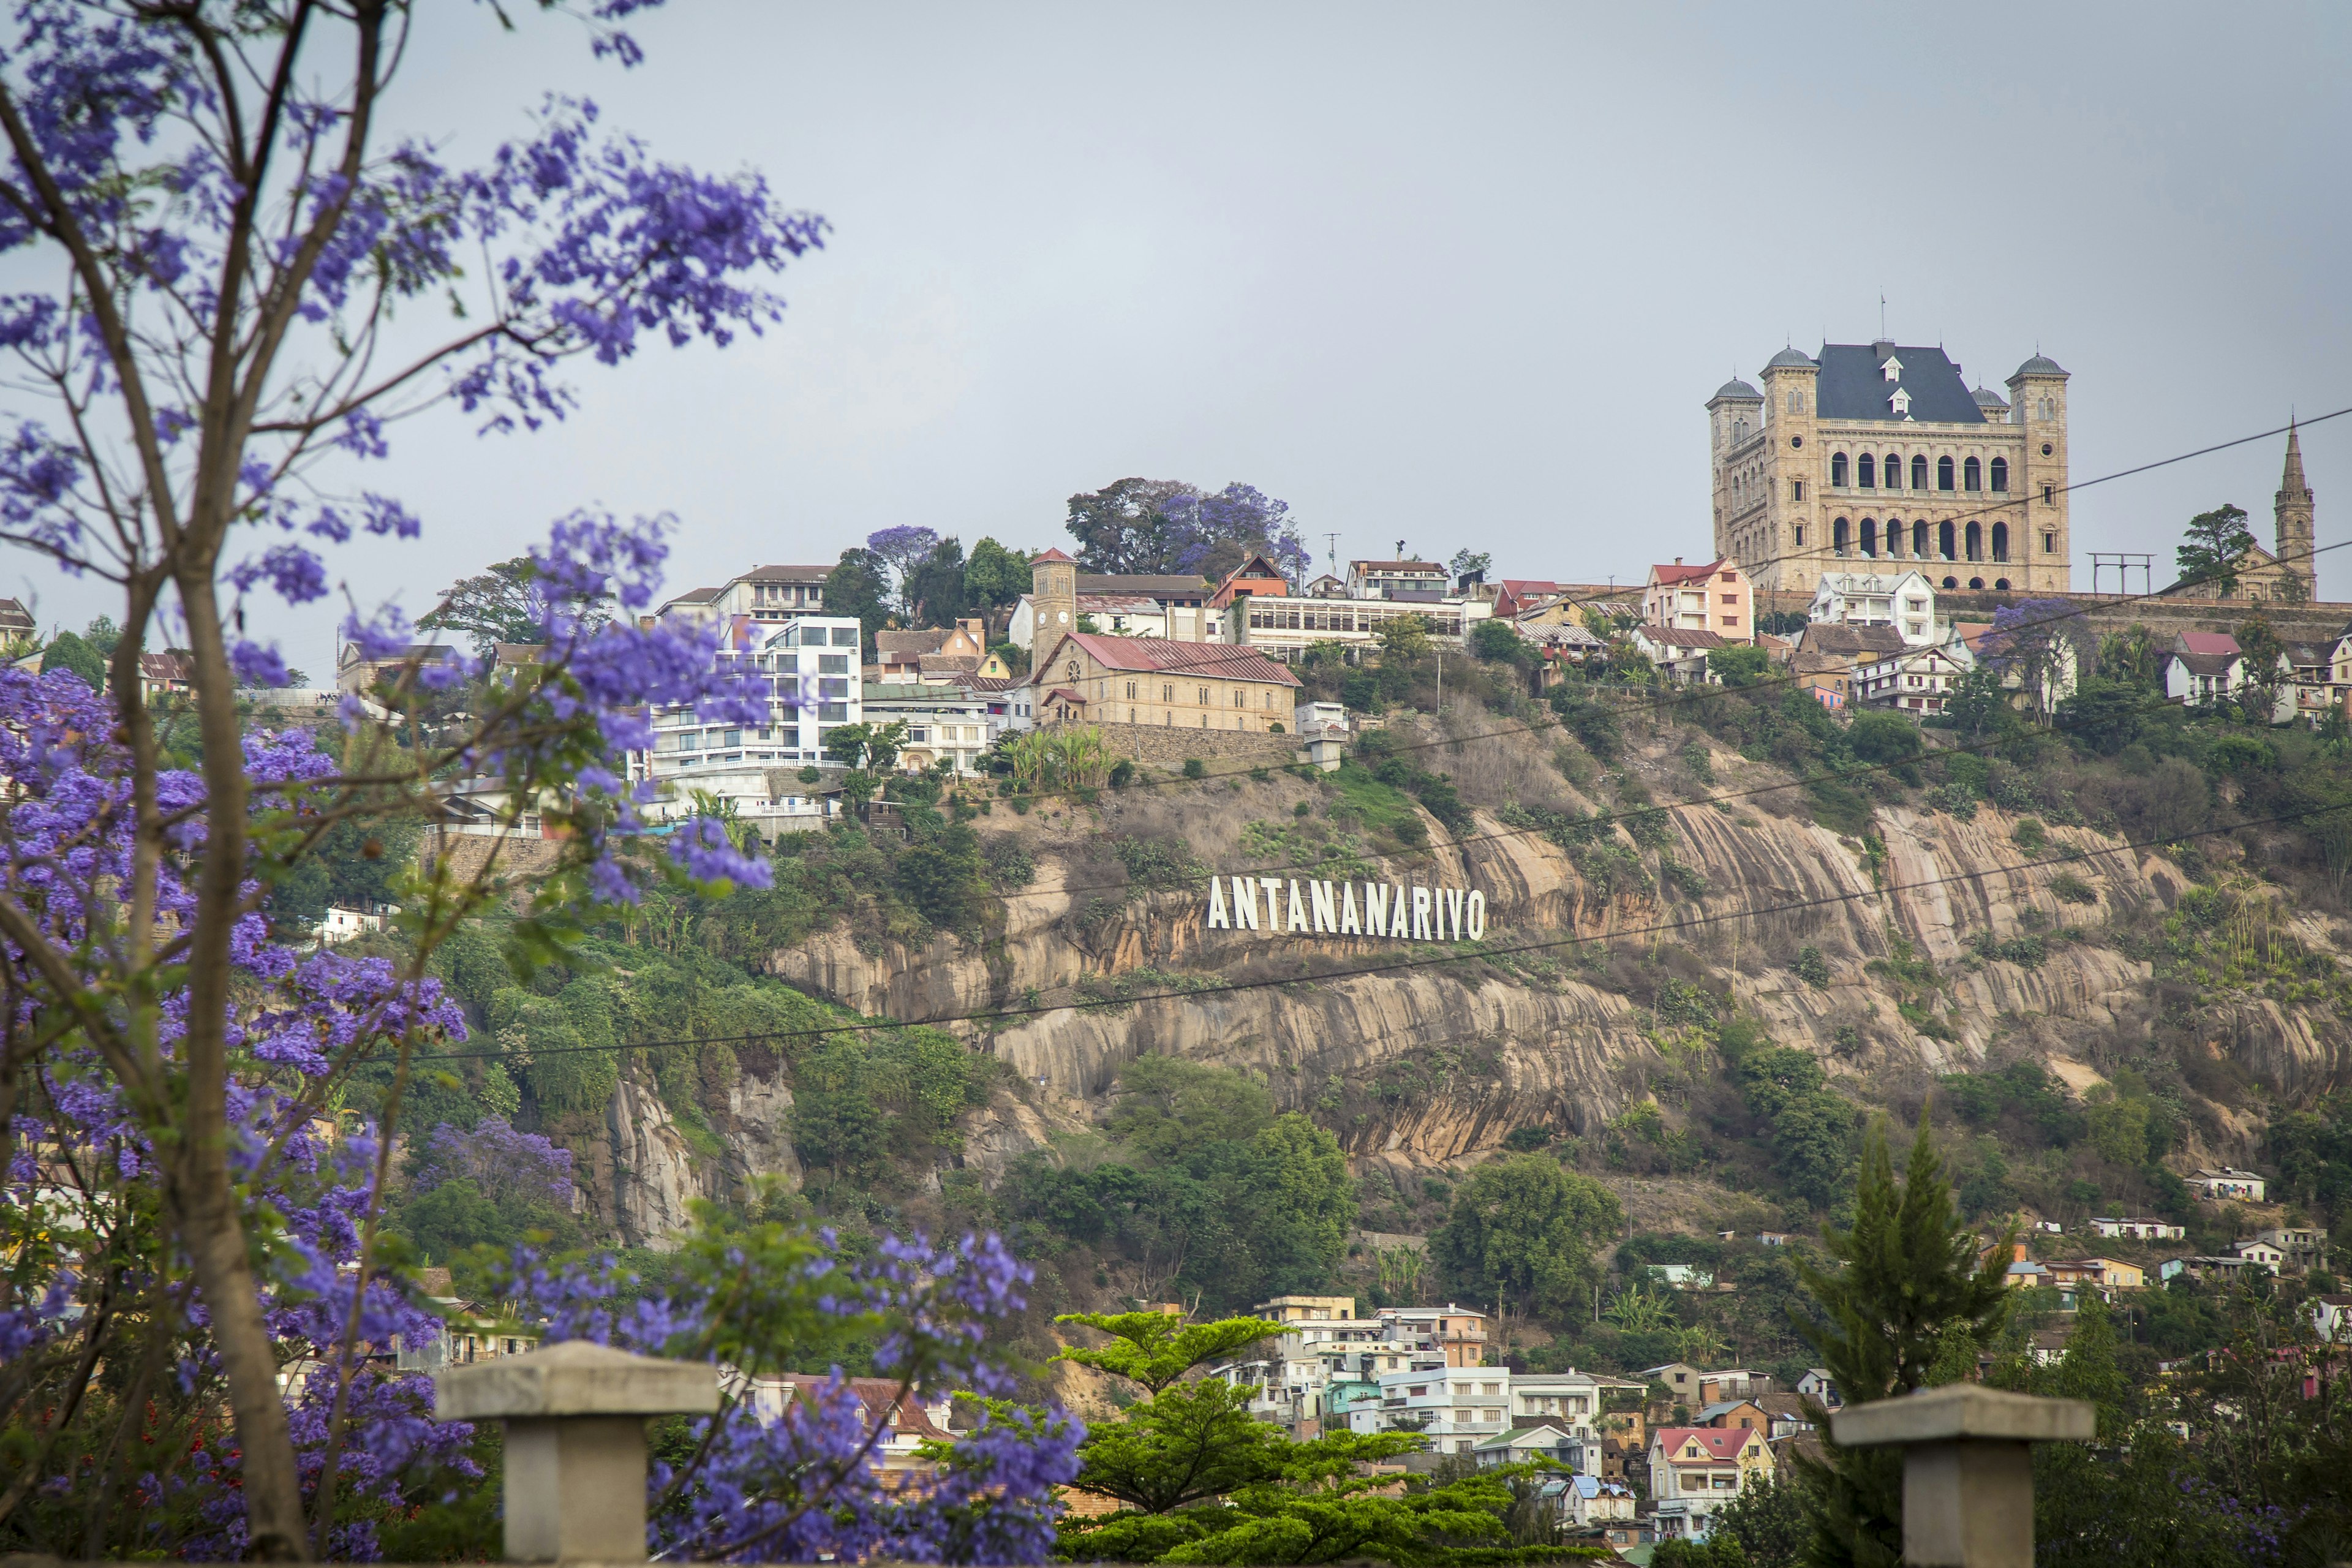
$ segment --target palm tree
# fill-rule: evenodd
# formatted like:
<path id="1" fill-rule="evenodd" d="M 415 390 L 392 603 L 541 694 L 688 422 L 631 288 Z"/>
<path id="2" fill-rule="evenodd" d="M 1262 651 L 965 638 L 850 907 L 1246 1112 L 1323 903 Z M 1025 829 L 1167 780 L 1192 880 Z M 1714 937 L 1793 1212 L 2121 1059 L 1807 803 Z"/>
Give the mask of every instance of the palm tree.
<path id="1" fill-rule="evenodd" d="M 1699 1323 L 1682 1328 L 1676 1335 L 1677 1351 L 1681 1361 L 1694 1366 L 1705 1366 L 1719 1359 L 1727 1348 L 1727 1342 L 1712 1324 Z"/>
<path id="2" fill-rule="evenodd" d="M 1614 1297 L 1604 1315 L 1625 1332 L 1642 1332 L 1666 1329 L 1674 1325 L 1671 1312 L 1664 1297 L 1636 1282 Z"/>

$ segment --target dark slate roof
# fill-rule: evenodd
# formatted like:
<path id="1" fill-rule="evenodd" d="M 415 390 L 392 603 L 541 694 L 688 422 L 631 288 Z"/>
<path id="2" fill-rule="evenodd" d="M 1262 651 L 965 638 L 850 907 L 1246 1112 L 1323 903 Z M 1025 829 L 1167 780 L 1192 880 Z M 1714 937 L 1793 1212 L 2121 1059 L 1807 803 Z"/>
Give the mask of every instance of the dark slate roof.
<path id="1" fill-rule="evenodd" d="M 1815 364 L 1811 359 L 1791 346 L 1775 354 L 1767 363 L 1766 369 L 1789 367 L 1811 368 Z"/>
<path id="2" fill-rule="evenodd" d="M 1199 597 L 1206 592 L 1206 581 L 1198 575 L 1163 574 L 1097 574 L 1078 573 L 1076 586 L 1081 595 L 1132 595 L 1151 597 Z"/>
<path id="3" fill-rule="evenodd" d="M 1893 351 L 1904 366 L 1899 384 L 1884 379 L 1881 357 L 1870 344 L 1824 344 L 1821 355 L 1815 409 L 1824 420 L 1876 420 L 1902 423 L 1888 401 L 1898 384 L 1910 394 L 1909 418 L 1922 423 L 1983 424 L 1984 416 L 1956 366 L 1939 348 L 1898 346 Z"/>
<path id="4" fill-rule="evenodd" d="M 1906 646 L 1900 631 L 1890 626 L 1864 626 L 1838 622 L 1810 622 L 1802 636 L 1801 647 L 1803 651 L 1841 656 L 1876 655 L 1902 652 Z"/>
<path id="5" fill-rule="evenodd" d="M 1762 402 L 1762 395 L 1754 386 L 1736 377 L 1719 388 L 1714 395 L 1714 399 Z"/>
<path id="6" fill-rule="evenodd" d="M 2040 374 L 2068 375 L 2054 361 L 2038 353 L 2022 363 L 2015 374 L 2019 375 Z"/>
<path id="7" fill-rule="evenodd" d="M 2195 674 L 2210 677 L 2220 677 L 2227 675 L 2231 665 L 2237 661 L 2239 656 L 2232 654 L 2171 653 L 2166 656 Z"/>
<path id="8" fill-rule="evenodd" d="M 2010 405 L 1999 394 L 1989 389 L 1979 386 L 1973 393 L 1974 398 L 1980 407 L 1988 409 L 2007 409 Z"/>

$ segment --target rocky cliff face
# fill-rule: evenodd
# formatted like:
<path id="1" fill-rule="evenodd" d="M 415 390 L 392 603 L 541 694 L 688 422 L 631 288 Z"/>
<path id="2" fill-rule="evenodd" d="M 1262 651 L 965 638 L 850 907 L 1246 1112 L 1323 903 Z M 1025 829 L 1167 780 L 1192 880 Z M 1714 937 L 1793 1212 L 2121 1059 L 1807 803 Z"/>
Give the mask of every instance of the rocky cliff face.
<path id="1" fill-rule="evenodd" d="M 1496 812 L 1507 803 L 1590 807 L 1548 764 L 1550 739 L 1473 742 L 1454 763 L 1478 820 L 1458 841 L 1432 821 L 1428 850 L 1383 862 L 1387 879 L 1482 888 L 1489 900 L 1488 957 L 1383 940 L 1208 930 L 1205 901 L 1190 892 L 1135 892 L 1105 847 L 1117 836 L 1176 837 L 1215 870 L 1241 872 L 1271 863 L 1243 847 L 1247 823 L 1290 826 L 1301 800 L 1318 818 L 1333 801 L 1318 785 L 1286 775 L 1108 794 L 1097 805 L 983 819 L 984 834 L 1018 834 L 1040 865 L 1035 884 L 1003 901 L 1002 928 L 983 944 L 942 936 L 923 948 L 863 950 L 841 931 L 772 956 L 770 972 L 795 985 L 864 1013 L 916 1020 L 1066 1001 L 1078 986 L 1105 1000 L 962 1031 L 1009 1066 L 1024 1086 L 973 1119 L 964 1159 L 985 1173 L 1097 1110 L 1122 1065 L 1145 1053 L 1169 1053 L 1259 1074 L 1285 1109 L 1310 1110 L 1360 1159 L 1433 1164 L 1481 1154 L 1521 1125 L 1591 1129 L 1643 1097 L 1666 1062 L 1650 1010 L 1611 979 L 1641 953 L 1732 994 L 1783 1043 L 1809 1047 L 1857 1100 L 1880 1103 L 1925 1087 L 1930 1077 L 2032 1053 L 2079 1092 L 2102 1081 L 2101 1063 L 2144 1037 L 2156 1005 L 2149 967 L 2101 942 L 2057 934 L 2173 905 L 2188 884 L 2176 867 L 2087 829 L 2050 828 L 2044 848 L 2020 848 L 2015 816 L 1985 805 L 1969 820 L 1892 803 L 1876 814 L 1883 856 L 1811 821 L 1773 769 L 1717 751 L 1709 761 L 1727 808 L 1697 804 L 1675 810 L 1673 855 L 1705 879 L 1704 893 L 1599 892 L 1544 833 L 1510 827 Z M 626 1235 L 654 1237 L 682 1215 L 686 1199 L 767 1172 L 795 1174 L 782 1121 L 790 1090 L 747 1080 L 731 1106 L 725 1167 L 704 1171 L 652 1096 L 623 1087 L 607 1129 L 617 1223 Z M 2299 1011 L 2256 1000 L 2219 1014 L 2211 1048 L 2259 1082 L 2294 1098 L 2347 1077 L 2352 1045 Z M 2050 939 L 2046 959 L 2031 966 L 1976 955 L 1985 932 L 1998 944 L 2037 931 Z M 1942 984 L 1926 993 L 1902 984 L 1898 948 L 1935 964 Z M 1667 776 L 1667 741 L 1628 757 L 1627 774 Z M 1806 946 L 1822 953 L 1830 982 L 1808 984 L 1790 967 Z"/>

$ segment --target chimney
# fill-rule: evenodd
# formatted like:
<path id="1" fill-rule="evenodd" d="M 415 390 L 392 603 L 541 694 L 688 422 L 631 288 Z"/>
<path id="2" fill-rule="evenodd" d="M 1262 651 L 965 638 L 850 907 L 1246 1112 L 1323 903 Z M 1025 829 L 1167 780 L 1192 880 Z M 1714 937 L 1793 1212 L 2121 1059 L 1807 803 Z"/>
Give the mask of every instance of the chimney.
<path id="1" fill-rule="evenodd" d="M 1675 564 L 1679 567 L 1684 564 L 1684 557 L 1678 556 L 1675 558 Z"/>

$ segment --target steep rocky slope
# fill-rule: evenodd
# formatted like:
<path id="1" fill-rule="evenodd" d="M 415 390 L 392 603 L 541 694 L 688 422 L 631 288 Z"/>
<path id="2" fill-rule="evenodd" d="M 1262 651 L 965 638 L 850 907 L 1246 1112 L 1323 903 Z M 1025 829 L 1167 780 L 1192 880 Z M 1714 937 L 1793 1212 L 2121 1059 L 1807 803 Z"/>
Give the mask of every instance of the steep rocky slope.
<path id="1" fill-rule="evenodd" d="M 2101 1063 L 2146 1033 L 2155 1003 L 2149 965 L 2101 941 L 2103 925 L 2169 908 L 2189 884 L 2179 866 L 2086 828 L 2052 828 L 2039 851 L 2020 848 L 2016 816 L 1986 805 L 1969 821 L 1907 803 L 1875 813 L 1884 854 L 1814 823 L 1777 770 L 1716 749 L 1706 760 L 1715 783 L 1675 790 L 1688 731 L 1638 742 L 1622 766 L 1675 793 L 1725 798 L 1673 811 L 1674 856 L 1705 879 L 1704 893 L 1597 892 L 1560 845 L 1497 815 L 1512 804 L 1565 809 L 1595 805 L 1549 764 L 1557 738 L 1477 713 L 1448 717 L 1449 733 L 1506 732 L 1433 751 L 1478 810 L 1458 843 L 1433 820 L 1427 851 L 1381 860 L 1388 879 L 1482 887 L 1490 900 L 1489 961 L 1381 940 L 1206 930 L 1206 902 L 1189 890 L 1121 894 L 1105 842 L 1124 835 L 1179 839 L 1219 871 L 1275 864 L 1244 845 L 1246 825 L 1322 818 L 1338 800 L 1328 785 L 1285 774 L 1108 793 L 1095 804 L 988 818 L 986 832 L 1019 834 L 1041 863 L 1037 883 L 1006 900 L 1002 932 L 982 945 L 943 935 L 919 952 L 887 944 L 865 952 L 841 931 L 772 957 L 772 973 L 857 1009 L 900 1018 L 931 1018 L 1067 999 L 1077 985 L 1148 999 L 1045 1012 L 972 1033 L 1033 1090 L 1034 1105 L 984 1118 L 971 1152 L 985 1166 L 1097 1109 L 1122 1064 L 1143 1053 L 1171 1053 L 1262 1075 L 1286 1108 L 1311 1110 L 1355 1156 L 1443 1163 L 1494 1148 L 1516 1126 L 1589 1131 L 1643 1096 L 1664 1062 L 1652 1014 L 1620 975 L 1639 956 L 1732 995 L 1782 1042 L 1814 1049 L 1839 1085 L 1867 1104 L 1915 1100 L 1932 1077 L 2030 1052 L 2079 1092 L 2101 1081 Z M 2298 1011 L 2259 1000 L 2228 1013 L 2212 1043 L 2257 1081 L 2291 1099 L 2342 1079 L 2352 1061 L 2342 1034 Z M 1888 963 L 1900 942 L 1937 967 L 1941 987 L 1906 1017 Z M 1981 944 L 2071 930 L 2032 964 L 1976 957 Z M 1804 947 L 1820 951 L 1829 984 L 1807 984 L 1790 967 Z M 1233 981 L 1282 983 L 1171 995 Z"/>
<path id="2" fill-rule="evenodd" d="M 1815 1053 L 1836 1089 L 1863 1104 L 1913 1109 L 1938 1076 L 2032 1056 L 2079 1096 L 2144 1048 L 2167 1000 L 2126 929 L 2146 931 L 2192 884 L 2178 864 L 2086 827 L 2051 827 L 2037 849 L 2020 847 L 2020 816 L 1983 804 L 1965 821 L 1890 785 L 1865 838 L 1823 827 L 1785 773 L 1674 730 L 1633 736 L 1612 771 L 1597 769 L 1552 731 L 1473 710 L 1420 721 L 1423 766 L 1451 773 L 1475 819 L 1455 835 L 1419 810 L 1425 847 L 1367 831 L 1333 780 L 1281 773 L 1151 784 L 1018 816 L 1000 806 L 975 825 L 987 840 L 1015 839 L 1037 863 L 1033 883 L 1004 898 L 983 942 L 940 934 L 918 949 L 836 929 L 768 957 L 771 974 L 868 1016 L 933 1021 L 1004 1008 L 1013 1016 L 950 1026 L 1009 1069 L 990 1105 L 970 1115 L 959 1163 L 988 1177 L 1023 1152 L 1097 1121 L 1121 1067 L 1154 1052 L 1243 1070 L 1335 1132 L 1360 1169 L 1439 1166 L 1479 1158 L 1520 1127 L 1590 1133 L 1686 1075 L 1658 989 L 1667 979 L 1726 996 L 1780 1042 Z M 1378 939 L 1209 930 L 1202 895 L 1139 884 L 1115 851 L 1123 838 L 1178 845 L 1218 872 L 1271 871 L 1324 853 L 1386 880 L 1482 888 L 1491 909 L 1486 943 L 1441 948 Z M 625 1082 L 610 1108 L 603 1147 L 583 1151 L 595 1214 L 632 1240 L 656 1240 L 681 1222 L 691 1196 L 742 1193 L 755 1175 L 796 1181 L 786 1068 L 772 1056 L 751 1063 L 710 1120 L 728 1152 L 700 1159 L 656 1095 Z M 2205 1001 L 2193 1047 L 2225 1067 L 2220 1077 L 2291 1103 L 2352 1079 L 2352 1043 L 2329 1014 L 2250 995 Z M 1655 850 L 1603 886 L 1525 811 L 1580 814 L 1648 797 L 1674 807 L 1668 855 L 1698 877 L 1661 878 Z M 2187 1132 L 2189 1157 L 2250 1160 L 2262 1121 L 2225 1092 L 2203 1104 Z M 2340 923 L 2306 913 L 2294 929 L 2307 945 L 2340 952 Z M 1810 949 L 1822 966 L 1806 980 L 1795 966 Z"/>

